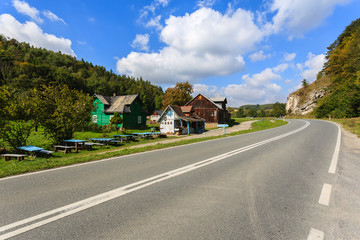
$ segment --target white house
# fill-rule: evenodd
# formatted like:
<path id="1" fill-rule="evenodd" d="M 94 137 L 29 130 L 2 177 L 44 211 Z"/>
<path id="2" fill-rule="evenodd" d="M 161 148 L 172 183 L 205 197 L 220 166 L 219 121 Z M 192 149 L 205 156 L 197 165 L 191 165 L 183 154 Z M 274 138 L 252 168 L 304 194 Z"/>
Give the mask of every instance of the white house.
<path id="1" fill-rule="evenodd" d="M 183 134 L 198 133 L 202 133 L 205 129 L 205 120 L 194 115 L 192 110 L 190 110 L 188 106 L 186 108 L 174 105 L 169 105 L 163 112 L 160 117 L 158 121 L 160 124 L 160 130 L 161 134 L 177 134 L 181 135 Z M 184 108 L 184 111 L 181 109 Z"/>
<path id="2" fill-rule="evenodd" d="M 150 120 L 153 121 L 157 122 L 158 121 L 160 117 L 163 112 L 164 111 L 158 110 L 154 110 L 154 111 L 150 116 Z"/>

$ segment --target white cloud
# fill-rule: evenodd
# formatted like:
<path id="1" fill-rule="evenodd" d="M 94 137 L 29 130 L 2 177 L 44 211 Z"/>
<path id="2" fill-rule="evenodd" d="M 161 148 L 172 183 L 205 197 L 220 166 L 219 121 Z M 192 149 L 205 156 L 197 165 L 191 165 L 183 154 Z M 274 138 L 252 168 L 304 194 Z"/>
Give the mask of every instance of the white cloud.
<path id="1" fill-rule="evenodd" d="M 26 42 L 36 47 L 40 47 L 55 51 L 60 51 L 70 55 L 75 56 L 74 52 L 71 48 L 71 40 L 63 38 L 59 38 L 54 35 L 45 33 L 42 30 L 36 23 L 32 22 L 27 22 L 23 24 L 16 20 L 12 15 L 8 14 L 2 14 L 0 17 L 0 29 L 1 33 L 8 37 L 16 39 L 21 42 Z"/>
<path id="2" fill-rule="evenodd" d="M 169 4 L 170 0 L 155 0 L 155 4 L 156 3 L 163 6 L 164 7 L 165 7 Z"/>
<path id="3" fill-rule="evenodd" d="M 133 41 L 131 45 L 134 48 L 140 49 L 141 50 L 148 51 L 149 47 L 148 45 L 149 41 L 149 34 L 137 34 L 135 39 Z"/>
<path id="4" fill-rule="evenodd" d="M 276 72 L 283 72 L 289 68 L 289 64 L 285 63 L 282 63 L 272 69 Z"/>
<path id="5" fill-rule="evenodd" d="M 251 62 L 255 62 L 265 60 L 265 59 L 270 57 L 271 56 L 270 54 L 266 55 L 263 54 L 265 53 L 261 50 L 259 51 L 254 53 L 250 55 L 249 56 L 249 57 L 251 61 Z"/>
<path id="6" fill-rule="evenodd" d="M 218 0 L 198 0 L 196 4 L 198 7 L 203 8 L 205 7 L 206 8 L 212 7 L 216 2 Z"/>
<path id="7" fill-rule="evenodd" d="M 127 74 L 136 77 L 143 77 L 157 84 L 169 84 L 186 80 L 191 82 L 195 82 L 201 78 L 205 78 L 211 76 L 220 76 L 232 74 L 243 70 L 245 63 L 242 56 L 247 53 L 256 49 L 255 45 L 263 39 L 263 33 L 255 24 L 253 20 L 253 13 L 239 9 L 231 15 L 224 15 L 214 10 L 206 8 L 201 8 L 193 13 L 180 17 L 171 16 L 165 21 L 166 25 L 162 30 L 160 34 L 160 38 L 167 46 L 162 49 L 158 52 L 149 54 L 132 52 L 128 56 L 123 58 L 117 62 L 117 71 L 122 74 Z"/>
<path id="8" fill-rule="evenodd" d="M 160 24 L 161 16 L 162 15 L 157 15 L 159 16 L 156 16 L 150 19 L 145 25 L 147 27 L 154 27 L 158 30 L 161 30 L 163 27 L 161 23 Z"/>
<path id="9" fill-rule="evenodd" d="M 12 3 L 16 10 L 20 13 L 28 16 L 33 20 L 38 23 L 43 23 L 43 19 L 40 17 L 40 13 L 36 8 L 32 7 L 30 7 L 28 3 L 24 1 L 17 0 L 13 0 Z"/>
<path id="10" fill-rule="evenodd" d="M 209 98 L 217 97 L 221 97 L 224 96 L 221 92 L 217 87 L 217 86 L 201 84 L 194 84 L 193 87 L 193 96 L 195 96 L 199 94 L 201 94 Z"/>
<path id="11" fill-rule="evenodd" d="M 293 1 L 285 0 L 274 0 L 270 5 L 270 12 L 276 12 L 276 14 L 273 18 L 273 22 L 272 29 L 275 33 L 285 30 L 290 34 L 289 38 L 298 37 L 302 37 L 304 33 L 305 33 L 319 26 L 328 16 L 332 14 L 336 5 L 343 5 L 348 3 L 352 0 L 291 0 Z"/>
<path id="12" fill-rule="evenodd" d="M 242 79 L 250 85 L 255 87 L 262 86 L 263 86 L 274 80 L 278 80 L 281 79 L 281 76 L 273 72 L 273 70 L 269 68 L 267 68 L 260 73 L 255 74 L 251 77 L 250 78 L 249 74 L 243 76 Z"/>
<path id="13" fill-rule="evenodd" d="M 315 55 L 310 52 L 311 53 L 308 53 L 307 61 L 302 66 L 303 71 L 301 74 L 302 78 L 307 80 L 310 83 L 316 80 L 317 75 L 323 68 L 324 63 L 326 62 L 325 55 L 323 54 Z"/>
<path id="14" fill-rule="evenodd" d="M 284 56 L 284 60 L 288 62 L 289 62 L 295 59 L 296 55 L 296 53 L 285 53 Z"/>
<path id="15" fill-rule="evenodd" d="M 66 25 L 66 22 L 61 18 L 56 15 L 52 12 L 48 10 L 44 10 L 43 12 L 42 10 L 43 15 L 49 19 L 49 20 L 54 21 L 59 21 Z"/>
<path id="16" fill-rule="evenodd" d="M 166 47 L 158 53 L 142 53 L 132 52 L 125 58 L 120 59 L 117 63 L 117 71 L 122 74 L 126 74 L 136 77 L 142 77 L 156 84 L 173 84 L 180 81 L 186 81 L 195 82 L 200 79 L 210 76 L 222 76 L 231 74 L 243 69 L 244 65 L 243 58 L 240 56 L 236 58 L 232 56 L 218 56 L 210 54 L 205 54 L 204 56 L 191 53 L 184 53 L 174 48 Z"/>

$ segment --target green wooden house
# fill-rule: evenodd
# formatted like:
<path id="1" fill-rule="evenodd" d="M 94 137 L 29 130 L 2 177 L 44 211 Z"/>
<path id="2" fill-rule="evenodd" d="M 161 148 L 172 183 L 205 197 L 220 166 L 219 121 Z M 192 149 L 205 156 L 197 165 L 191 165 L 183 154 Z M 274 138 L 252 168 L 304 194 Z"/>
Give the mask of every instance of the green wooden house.
<path id="1" fill-rule="evenodd" d="M 114 93 L 114 96 L 106 96 L 94 94 L 95 99 L 94 102 L 95 109 L 92 113 L 92 122 L 96 123 L 99 125 L 108 125 L 115 112 L 119 112 L 121 117 L 123 118 L 123 123 L 118 127 L 129 128 L 140 128 L 146 126 L 146 114 L 143 110 L 143 106 L 141 101 L 138 95 L 134 95 L 116 96 Z"/>

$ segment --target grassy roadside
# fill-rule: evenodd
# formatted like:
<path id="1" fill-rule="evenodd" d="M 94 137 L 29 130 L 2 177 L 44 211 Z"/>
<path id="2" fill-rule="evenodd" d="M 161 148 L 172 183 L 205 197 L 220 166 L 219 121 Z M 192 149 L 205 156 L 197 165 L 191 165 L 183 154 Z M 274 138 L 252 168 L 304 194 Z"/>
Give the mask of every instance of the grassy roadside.
<path id="1" fill-rule="evenodd" d="M 178 141 L 171 143 L 161 143 L 161 140 L 146 140 L 138 144 L 156 141 L 158 141 L 158 144 L 150 146 L 144 147 L 139 146 L 138 148 L 129 149 L 129 146 L 122 146 L 118 147 L 114 146 L 108 146 L 98 147 L 91 151 L 79 151 L 79 153 L 70 153 L 65 155 L 62 153 L 54 153 L 53 157 L 47 158 L 42 158 L 38 157 L 34 159 L 29 157 L 22 161 L 11 160 L 6 162 L 2 159 L 0 162 L 0 177 L 4 177 L 23 173 L 32 172 L 75 164 L 87 162 L 119 156 L 165 148 L 209 140 L 226 137 L 230 135 L 238 135 L 267 129 L 281 126 L 287 124 L 287 121 L 278 120 L 274 121 L 266 120 L 261 120 L 252 124 L 252 129 L 215 137 L 208 137 L 184 140 L 179 139 Z"/>
<path id="2" fill-rule="evenodd" d="M 349 119 L 336 119 L 332 120 L 332 121 L 337 123 L 341 125 L 344 129 L 355 134 L 360 138 L 360 118 L 353 118 Z"/>

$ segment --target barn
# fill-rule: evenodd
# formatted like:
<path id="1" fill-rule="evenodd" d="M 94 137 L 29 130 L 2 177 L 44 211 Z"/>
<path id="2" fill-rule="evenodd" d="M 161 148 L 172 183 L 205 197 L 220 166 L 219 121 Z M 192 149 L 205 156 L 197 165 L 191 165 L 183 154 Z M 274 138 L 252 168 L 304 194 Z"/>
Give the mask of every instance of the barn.
<path id="1" fill-rule="evenodd" d="M 211 125 L 217 126 L 217 124 L 229 123 L 231 116 L 226 109 L 227 100 L 226 97 L 210 98 L 208 98 L 201 94 L 198 94 L 198 95 L 188 102 L 185 106 L 192 106 L 193 109 L 195 114 L 201 118 L 205 119 L 207 127 L 211 127 L 207 125 Z"/>

